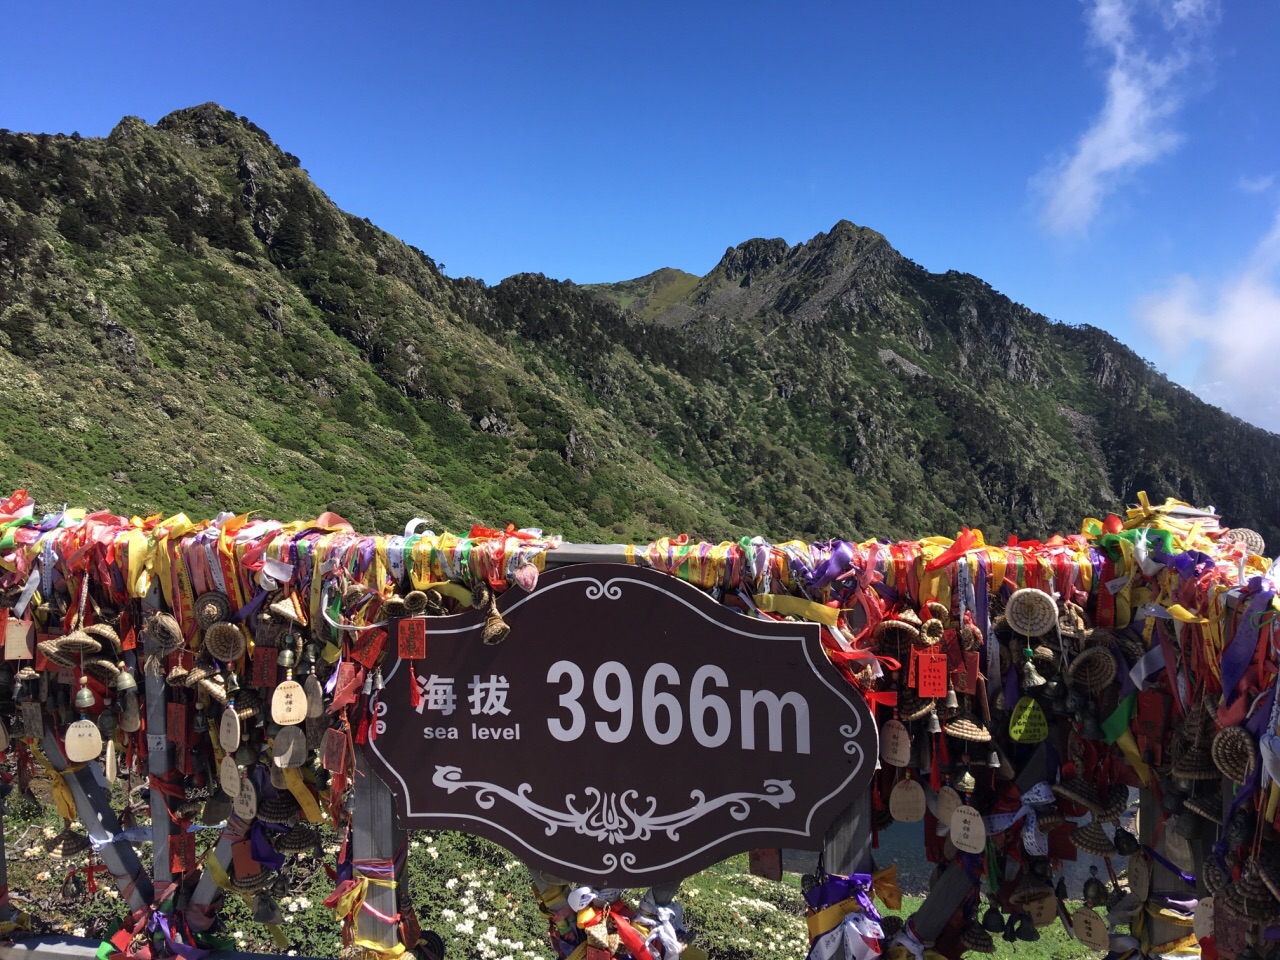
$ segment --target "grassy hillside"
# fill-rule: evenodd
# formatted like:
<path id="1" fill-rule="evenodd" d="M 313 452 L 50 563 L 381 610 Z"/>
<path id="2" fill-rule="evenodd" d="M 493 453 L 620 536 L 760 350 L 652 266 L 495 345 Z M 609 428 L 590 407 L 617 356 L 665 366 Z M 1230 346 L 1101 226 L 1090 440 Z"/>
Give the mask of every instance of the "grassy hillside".
<path id="1" fill-rule="evenodd" d="M 445 277 L 429 255 L 336 208 L 299 165 L 248 120 L 209 104 L 171 114 L 154 126 L 126 117 L 106 139 L 0 132 L 0 486 L 29 486 L 46 507 L 66 501 L 132 512 L 255 509 L 284 517 L 335 509 L 363 529 L 395 530 L 414 515 L 457 530 L 475 521 L 536 525 L 584 540 L 640 540 L 683 531 L 695 536 L 910 536 L 979 524 L 993 536 L 1074 530 L 1081 516 L 1115 508 L 1141 488 L 1217 505 L 1231 521 L 1280 538 L 1280 440 L 1199 403 L 1101 331 L 1056 326 L 965 274 L 929 274 L 899 255 L 879 233 L 844 222 L 804 245 L 754 239 L 735 248 L 703 279 L 669 269 L 623 284 L 588 288 L 523 274 L 493 286 Z"/>

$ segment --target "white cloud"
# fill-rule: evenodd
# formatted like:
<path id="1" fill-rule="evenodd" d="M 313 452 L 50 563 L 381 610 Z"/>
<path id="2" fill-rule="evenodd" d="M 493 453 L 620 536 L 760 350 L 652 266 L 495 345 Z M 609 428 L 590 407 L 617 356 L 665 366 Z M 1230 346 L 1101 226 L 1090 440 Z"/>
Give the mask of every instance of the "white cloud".
<path id="1" fill-rule="evenodd" d="M 1264 193 L 1271 189 L 1276 179 L 1274 174 L 1266 174 L 1252 177 L 1241 175 L 1236 183 L 1239 189 L 1247 193 L 1254 194 Z"/>
<path id="2" fill-rule="evenodd" d="M 1102 110 L 1068 155 L 1044 169 L 1033 181 L 1033 186 L 1044 196 L 1040 222 L 1051 232 L 1061 235 L 1083 233 L 1099 212 L 1105 199 L 1129 176 L 1175 149 L 1183 140 L 1174 123 L 1190 69 L 1201 57 L 1197 45 L 1218 20 L 1218 0 L 1090 0 L 1087 16 L 1091 44 L 1102 50 L 1109 60 L 1106 77 L 1106 97 Z M 1154 10 L 1158 17 L 1142 16 Z"/>
<path id="3" fill-rule="evenodd" d="M 1207 401 L 1271 431 L 1280 432 L 1280 280 L 1280 212 L 1268 233 L 1261 239 L 1242 268 L 1209 290 L 1188 276 L 1176 276 L 1164 291 L 1140 300 L 1135 311 L 1147 332 L 1160 344 L 1169 360 L 1199 355 L 1200 359 L 1191 388 Z"/>

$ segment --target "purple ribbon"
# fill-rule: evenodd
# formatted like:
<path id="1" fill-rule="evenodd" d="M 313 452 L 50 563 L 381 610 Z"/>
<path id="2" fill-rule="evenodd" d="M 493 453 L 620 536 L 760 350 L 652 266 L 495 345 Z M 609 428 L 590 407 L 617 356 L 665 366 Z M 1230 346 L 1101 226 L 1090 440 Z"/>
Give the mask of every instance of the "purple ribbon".
<path id="1" fill-rule="evenodd" d="M 188 960 L 200 960 L 213 951 L 175 941 L 172 935 L 169 918 L 165 914 L 158 912 L 153 912 L 148 923 L 148 930 L 152 932 L 159 928 L 168 947 L 172 950 L 174 954 Z"/>
<path id="2" fill-rule="evenodd" d="M 271 871 L 279 871 L 284 865 L 286 858 L 272 847 L 267 837 L 266 830 L 261 821 L 255 820 L 250 828 L 250 847 L 254 860 Z"/>
<path id="3" fill-rule="evenodd" d="M 1143 849 L 1156 861 L 1168 870 L 1179 877 L 1182 881 L 1194 889 L 1196 885 L 1197 881 L 1194 875 L 1184 872 L 1165 857 L 1154 850 L 1151 846 L 1143 845 Z"/>
<path id="4" fill-rule="evenodd" d="M 826 554 L 825 559 L 810 572 L 805 575 L 806 587 L 813 592 L 822 591 L 841 575 L 852 569 L 855 552 L 853 545 L 845 541 L 830 541 L 813 545 L 814 553 L 820 551 Z"/>
<path id="5" fill-rule="evenodd" d="M 1274 596 L 1273 589 L 1264 586 L 1260 578 L 1255 578 L 1247 587 L 1253 594 L 1243 616 L 1239 618 L 1234 636 L 1224 652 L 1221 662 L 1221 672 L 1224 703 L 1229 706 L 1237 695 L 1236 689 L 1256 651 L 1260 634 L 1261 616 L 1269 607 Z"/>
<path id="6" fill-rule="evenodd" d="M 824 881 L 803 895 L 811 909 L 817 911 L 851 898 L 855 898 L 864 913 L 876 922 L 880 922 L 881 918 L 869 894 L 873 883 L 871 874 L 856 873 L 848 876 L 828 875 Z"/>

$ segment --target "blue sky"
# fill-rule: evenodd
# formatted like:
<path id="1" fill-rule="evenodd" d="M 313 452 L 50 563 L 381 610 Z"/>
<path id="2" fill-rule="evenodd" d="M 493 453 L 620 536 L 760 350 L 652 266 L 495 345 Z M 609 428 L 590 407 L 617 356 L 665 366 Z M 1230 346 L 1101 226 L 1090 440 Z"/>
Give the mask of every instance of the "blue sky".
<path id="1" fill-rule="evenodd" d="M 496 280 L 523 270 L 586 282 L 631 278 L 665 265 L 704 274 L 729 246 L 757 235 L 803 241 L 844 218 L 882 231 L 901 252 L 932 270 L 965 270 L 1054 320 L 1101 325 L 1209 400 L 1274 431 L 1280 426 L 1280 3 L 1207 0 L 942 3 L 524 3 L 24 4 L 6 9 L 6 55 L 0 63 L 0 127 L 104 136 L 123 114 L 155 121 L 171 110 L 213 99 L 263 126 L 339 204 L 429 252 L 453 274 Z"/>

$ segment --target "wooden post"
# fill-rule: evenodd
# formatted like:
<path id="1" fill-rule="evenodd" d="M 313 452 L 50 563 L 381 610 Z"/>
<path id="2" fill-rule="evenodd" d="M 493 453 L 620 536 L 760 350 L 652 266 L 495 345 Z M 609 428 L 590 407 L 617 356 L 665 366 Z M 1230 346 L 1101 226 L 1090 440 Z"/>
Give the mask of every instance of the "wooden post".
<path id="1" fill-rule="evenodd" d="M 191 909 L 187 914 L 187 921 L 196 932 L 202 932 L 210 928 L 216 918 L 211 906 L 222 897 L 222 892 L 207 869 L 203 869 L 199 880 L 190 900 Z M 226 873 L 230 874 L 232 863 L 232 853 L 233 839 L 223 835 L 208 856 L 215 858 Z"/>
<path id="2" fill-rule="evenodd" d="M 397 856 L 403 841 L 403 833 L 395 818 L 394 797 L 383 781 L 372 771 L 362 751 L 357 751 L 356 777 L 354 784 L 354 807 L 352 823 L 352 853 L 358 871 L 361 860 L 391 861 Z M 355 918 L 355 931 L 358 938 L 390 948 L 398 944 L 400 935 L 397 926 L 380 919 L 370 910 L 361 910 Z M 378 884 L 369 884 L 366 905 L 379 914 L 390 917 L 398 915 L 397 887 Z"/>
<path id="3" fill-rule="evenodd" d="M 825 836 L 823 850 L 823 865 L 828 872 L 845 876 L 855 873 L 871 873 L 875 868 L 872 852 L 872 816 L 870 791 L 858 795 L 851 804 L 834 819 Z"/>
<path id="4" fill-rule="evenodd" d="M 0 890 L 5 891 L 0 899 L 0 922 L 8 921 L 12 915 L 7 889 L 6 855 L 4 837 L 4 816 L 6 812 L 7 797 L 11 789 L 8 784 L 0 785 Z"/>
<path id="5" fill-rule="evenodd" d="M 148 771 L 153 778 L 163 778 L 171 769 L 171 745 L 167 736 L 167 711 L 168 687 L 161 659 L 157 655 L 146 657 L 145 680 L 146 733 L 148 756 Z M 172 878 L 169 844 L 173 823 L 169 815 L 167 797 L 162 791 L 152 788 L 150 792 L 153 852 L 152 879 L 157 886 L 167 884 Z"/>
<path id="6" fill-rule="evenodd" d="M 73 773 L 66 773 L 63 778 L 73 797 L 79 818 L 85 825 L 88 835 L 103 844 L 98 854 L 107 866 L 121 892 L 127 895 L 130 910 L 143 909 L 151 903 L 153 892 L 152 879 L 144 872 L 139 858 L 130 844 L 123 842 L 106 842 L 120 832 L 121 827 L 110 803 L 99 763 L 92 761 Z M 42 750 L 53 768 L 58 771 L 66 770 L 66 762 L 53 725 L 46 721 Z"/>

